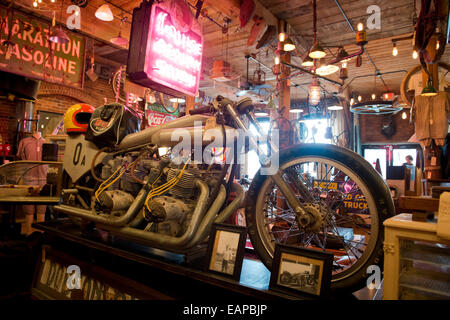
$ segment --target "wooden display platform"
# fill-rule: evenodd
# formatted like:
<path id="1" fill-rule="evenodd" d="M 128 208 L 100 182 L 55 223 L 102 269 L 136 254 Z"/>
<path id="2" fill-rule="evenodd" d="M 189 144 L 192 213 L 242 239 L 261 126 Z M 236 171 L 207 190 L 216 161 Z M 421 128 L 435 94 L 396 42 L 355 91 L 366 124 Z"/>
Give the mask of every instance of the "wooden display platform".
<path id="1" fill-rule="evenodd" d="M 255 269 L 251 262 L 243 264 L 242 275 L 239 282 L 204 271 L 205 250 L 200 247 L 192 251 L 181 254 L 172 253 L 147 247 L 119 239 L 106 232 L 94 229 L 83 233 L 80 226 L 68 219 L 60 219 L 43 223 L 33 224 L 33 228 L 45 231 L 43 238 L 43 251 L 36 267 L 32 291 L 33 297 L 39 299 L 90 299 L 104 299 L 116 296 L 126 299 L 213 299 L 218 301 L 225 299 L 253 298 L 266 300 L 301 299 L 301 297 L 276 292 L 266 289 L 258 289 L 242 284 L 250 281 L 244 277 L 255 277 Z M 66 282 L 66 268 L 70 265 L 78 265 L 86 279 L 82 284 L 83 290 L 72 293 L 64 289 Z M 59 268 L 59 273 L 53 276 L 49 271 L 52 265 L 53 271 Z M 97 289 L 92 292 L 94 284 Z M 98 287 L 107 288 L 102 291 Z M 60 279 L 57 284 L 54 279 Z"/>

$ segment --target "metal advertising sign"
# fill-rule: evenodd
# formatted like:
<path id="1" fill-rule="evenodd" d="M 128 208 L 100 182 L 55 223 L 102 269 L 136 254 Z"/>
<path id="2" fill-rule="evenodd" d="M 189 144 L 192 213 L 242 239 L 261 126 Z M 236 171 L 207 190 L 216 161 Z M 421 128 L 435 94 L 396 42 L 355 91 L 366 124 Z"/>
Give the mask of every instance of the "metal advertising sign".
<path id="1" fill-rule="evenodd" d="M 68 254 L 52 248 L 47 245 L 42 245 L 42 252 L 37 261 L 31 292 L 33 298 L 51 300 L 130 300 L 153 299 L 171 299 L 167 295 L 139 283 L 133 280 L 95 265 L 83 260 L 79 260 L 73 257 Z"/>
<path id="2" fill-rule="evenodd" d="M 50 24 L 38 19 L 0 6 L 0 31 L 1 35 L 0 40 L 0 70 L 32 78 L 79 88 L 83 87 L 85 52 L 85 39 L 77 34 L 64 30 L 70 40 L 64 44 L 49 42 Z"/>
<path id="3" fill-rule="evenodd" d="M 314 187 L 317 188 L 331 190 L 337 190 L 344 193 L 345 197 L 343 203 L 345 208 L 347 212 L 352 212 L 359 213 L 363 210 L 368 209 L 368 204 L 361 190 L 351 181 L 347 182 L 327 181 L 314 181 Z"/>
<path id="4" fill-rule="evenodd" d="M 163 108 L 163 107 L 158 104 L 153 104 L 148 107 L 150 108 L 146 110 L 146 117 L 148 126 L 151 127 L 157 126 L 176 119 L 178 115 L 178 109 L 175 113 L 171 114 L 165 112 Z"/>

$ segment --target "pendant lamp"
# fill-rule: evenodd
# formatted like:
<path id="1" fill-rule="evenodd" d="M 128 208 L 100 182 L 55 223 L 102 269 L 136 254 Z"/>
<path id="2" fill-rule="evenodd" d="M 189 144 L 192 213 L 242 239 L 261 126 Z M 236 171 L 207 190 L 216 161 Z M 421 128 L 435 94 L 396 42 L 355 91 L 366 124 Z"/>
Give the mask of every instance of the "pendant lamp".
<path id="1" fill-rule="evenodd" d="M 108 4 L 105 3 L 96 10 L 95 15 L 99 20 L 106 21 L 112 21 L 114 18 L 113 14 Z"/>

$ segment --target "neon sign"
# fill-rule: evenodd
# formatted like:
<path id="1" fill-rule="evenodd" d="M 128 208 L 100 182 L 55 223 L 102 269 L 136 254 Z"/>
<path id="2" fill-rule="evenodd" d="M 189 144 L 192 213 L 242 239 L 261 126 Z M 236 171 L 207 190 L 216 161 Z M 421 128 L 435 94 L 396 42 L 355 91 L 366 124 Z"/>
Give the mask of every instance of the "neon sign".
<path id="1" fill-rule="evenodd" d="M 201 33 L 196 33 L 191 29 L 187 32 L 182 32 L 178 30 L 173 22 L 170 14 L 159 5 L 153 5 L 151 14 L 147 45 L 145 57 L 145 66 L 144 70 L 148 79 L 169 88 L 185 94 L 193 96 L 197 95 L 199 84 L 203 46 L 203 39 Z M 199 23 L 194 20 L 193 23 Z"/>

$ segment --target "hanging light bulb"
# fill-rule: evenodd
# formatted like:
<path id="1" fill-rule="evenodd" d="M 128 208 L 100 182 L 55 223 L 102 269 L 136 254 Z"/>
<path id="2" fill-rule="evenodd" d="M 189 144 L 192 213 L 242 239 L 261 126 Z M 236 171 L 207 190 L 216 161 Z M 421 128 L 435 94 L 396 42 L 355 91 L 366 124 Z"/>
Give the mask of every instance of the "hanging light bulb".
<path id="1" fill-rule="evenodd" d="M 320 87 L 317 78 L 314 78 L 312 83 L 309 88 L 309 101 L 311 105 L 317 105 L 320 101 Z"/>
<path id="2" fill-rule="evenodd" d="M 404 110 L 402 114 L 402 119 L 407 119 L 407 114 Z"/>
<path id="3" fill-rule="evenodd" d="M 359 45 L 363 45 L 367 43 L 367 37 L 366 32 L 364 29 L 364 24 L 361 22 L 357 24 L 356 41 L 357 44 Z"/>
<path id="4" fill-rule="evenodd" d="M 347 68 L 347 63 L 348 65 L 347 61 L 342 61 L 341 65 L 342 67 L 343 68 Z"/>
<path id="5" fill-rule="evenodd" d="M 34 1 L 33 3 L 33 7 L 37 7 L 38 5 L 37 1 Z"/>
<path id="6" fill-rule="evenodd" d="M 278 38 L 280 42 L 284 42 L 286 39 L 286 33 L 284 32 L 280 32 L 278 36 Z"/>
<path id="7" fill-rule="evenodd" d="M 354 104 L 354 100 L 353 96 L 350 100 L 350 105 L 353 105 Z"/>
<path id="8" fill-rule="evenodd" d="M 95 15 L 99 20 L 106 21 L 112 21 L 114 18 L 113 14 L 108 4 L 104 4 L 98 8 L 95 13 Z"/>
<path id="9" fill-rule="evenodd" d="M 362 101 L 362 97 L 360 94 L 358 97 L 358 101 L 361 102 Z"/>
<path id="10" fill-rule="evenodd" d="M 55 3 L 55 0 L 51 0 L 51 3 Z"/>
<path id="11" fill-rule="evenodd" d="M 372 100 L 375 100 L 376 99 L 376 95 L 374 92 L 371 96 Z"/>
<path id="12" fill-rule="evenodd" d="M 279 65 L 280 63 L 280 57 L 277 55 L 275 55 L 275 60 L 274 58 L 275 65 Z"/>
<path id="13" fill-rule="evenodd" d="M 39 5 L 41 2 L 42 4 L 42 0 L 38 0 Z"/>
<path id="14" fill-rule="evenodd" d="M 393 56 L 397 56 L 398 54 L 398 50 L 395 42 L 393 42 L 393 50 L 392 52 Z"/>
<path id="15" fill-rule="evenodd" d="M 418 54 L 416 50 L 413 50 L 413 51 L 412 55 L 413 59 L 417 59 L 418 58 Z"/>
<path id="16" fill-rule="evenodd" d="M 437 40 L 436 45 L 436 50 L 439 50 L 440 46 L 440 44 L 439 40 Z"/>

